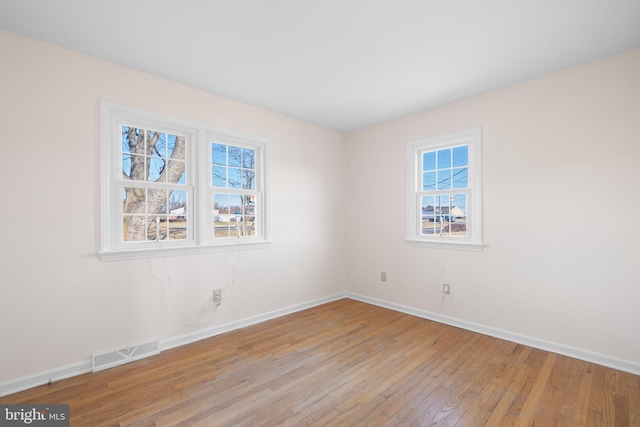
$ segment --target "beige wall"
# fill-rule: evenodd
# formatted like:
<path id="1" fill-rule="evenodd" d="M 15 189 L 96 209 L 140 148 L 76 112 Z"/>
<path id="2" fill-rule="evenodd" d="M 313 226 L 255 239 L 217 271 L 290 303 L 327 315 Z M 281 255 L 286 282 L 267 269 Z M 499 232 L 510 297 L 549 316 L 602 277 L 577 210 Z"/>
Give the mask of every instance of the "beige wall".
<path id="1" fill-rule="evenodd" d="M 640 49 L 617 56 L 453 103 L 348 135 L 348 287 L 354 293 L 541 340 L 640 364 L 640 308 L 640 229 L 638 222 L 640 207 Z M 483 126 L 484 249 L 481 253 L 408 247 L 405 243 L 405 142 L 474 126 Z M 441 299 L 442 282 L 451 283 L 451 298 Z M 380 271 L 388 272 L 387 283 L 380 282 Z"/>
<path id="2" fill-rule="evenodd" d="M 345 204 L 346 147 L 343 135 L 253 107 L 0 30 L 0 140 L 3 164 L 0 168 L 1 207 L 0 286 L 0 382 L 87 360 L 92 353 L 154 337 L 162 340 L 345 292 L 346 284 L 345 221 L 339 214 Z M 99 245 L 99 103 L 101 99 L 269 138 L 272 144 L 272 235 L 275 242 L 272 249 L 130 261 L 100 262 L 96 255 Z M 230 284 L 236 264 L 235 284 L 226 292 L 214 322 L 210 302 L 212 290 Z"/>

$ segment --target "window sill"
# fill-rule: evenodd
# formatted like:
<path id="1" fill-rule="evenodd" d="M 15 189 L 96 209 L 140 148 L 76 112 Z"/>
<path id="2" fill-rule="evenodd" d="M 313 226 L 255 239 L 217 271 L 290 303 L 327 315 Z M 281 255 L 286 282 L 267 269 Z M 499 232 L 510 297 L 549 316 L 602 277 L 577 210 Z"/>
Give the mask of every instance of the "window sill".
<path id="1" fill-rule="evenodd" d="M 261 241 L 259 242 L 229 243 L 225 244 L 192 246 L 188 247 L 164 247 L 137 249 L 117 250 L 98 252 L 101 261 L 112 261 L 140 259 L 169 256 L 189 255 L 196 254 L 260 249 L 269 249 L 274 241 Z"/>
<path id="2" fill-rule="evenodd" d="M 473 251 L 479 252 L 483 250 L 484 245 L 482 243 L 464 242 L 442 241 L 435 241 L 412 239 L 405 239 L 405 241 L 408 246 L 429 248 L 446 249 L 458 250 Z"/>

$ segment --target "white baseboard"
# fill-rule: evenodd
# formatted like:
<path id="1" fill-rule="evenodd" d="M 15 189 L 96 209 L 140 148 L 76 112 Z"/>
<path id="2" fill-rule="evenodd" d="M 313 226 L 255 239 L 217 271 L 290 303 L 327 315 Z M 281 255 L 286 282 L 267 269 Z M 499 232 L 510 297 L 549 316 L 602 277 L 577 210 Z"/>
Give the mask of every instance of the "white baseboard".
<path id="1" fill-rule="evenodd" d="M 92 363 L 90 358 L 89 359 L 62 367 L 26 376 L 0 383 L 0 397 L 15 393 L 52 382 L 68 378 L 82 374 L 87 373 L 92 371 Z"/>
<path id="2" fill-rule="evenodd" d="M 204 339 L 276 318 L 344 298 L 348 298 L 400 312 L 494 337 L 567 356 L 634 374 L 640 376 L 640 364 L 560 344 L 518 334 L 434 313 L 349 292 L 344 292 L 293 306 L 288 307 L 226 324 L 179 336 L 162 340 L 160 342 L 161 351 L 189 344 Z M 73 364 L 0 383 L 0 397 L 52 382 L 82 374 L 92 372 L 91 358 Z"/>
<path id="3" fill-rule="evenodd" d="M 404 313 L 475 332 L 559 354 L 634 374 L 640 376 L 640 364 L 633 362 L 565 345 L 519 334 L 478 324 L 431 312 L 385 301 L 349 292 L 348 291 L 346 297 L 352 299 Z"/>
<path id="4" fill-rule="evenodd" d="M 160 340 L 160 347 L 161 351 L 191 343 L 217 335 L 269 320 L 347 297 L 347 293 L 343 292 L 304 303 L 284 308 L 226 324 L 176 337 Z M 62 367 L 26 376 L 0 383 L 0 397 L 52 382 L 82 374 L 92 372 L 92 361 L 90 357 L 86 360 Z"/>

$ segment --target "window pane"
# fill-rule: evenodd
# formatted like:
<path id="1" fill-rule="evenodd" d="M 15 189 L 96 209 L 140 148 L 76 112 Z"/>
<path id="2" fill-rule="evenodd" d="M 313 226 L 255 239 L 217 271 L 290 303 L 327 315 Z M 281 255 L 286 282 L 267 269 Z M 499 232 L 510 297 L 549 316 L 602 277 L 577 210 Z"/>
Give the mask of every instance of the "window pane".
<path id="1" fill-rule="evenodd" d="M 232 146 L 228 146 L 228 164 L 229 166 L 233 166 L 240 167 L 241 165 L 241 148 L 239 147 Z"/>
<path id="2" fill-rule="evenodd" d="M 168 217 L 169 235 L 169 240 L 182 240 L 187 238 L 187 192 L 175 190 L 169 193 L 169 213 Z"/>
<path id="3" fill-rule="evenodd" d="M 432 235 L 436 234 L 436 231 L 439 224 L 438 222 L 426 220 L 422 219 L 421 230 L 421 234 L 424 235 Z"/>
<path id="4" fill-rule="evenodd" d="M 433 234 L 451 236 L 459 236 L 463 237 L 467 236 L 466 217 L 466 213 L 467 203 L 465 194 L 445 194 L 447 195 L 429 196 L 422 197 L 423 214 L 422 227 L 422 234 Z M 432 207 L 431 205 L 432 200 L 434 202 Z"/>
<path id="5" fill-rule="evenodd" d="M 161 157 L 167 157 L 167 134 L 163 133 L 158 133 L 159 136 L 155 144 L 155 149 L 153 153 L 154 154 Z M 175 135 L 174 137 L 174 142 L 175 140 Z"/>
<path id="6" fill-rule="evenodd" d="M 165 150 L 166 154 L 163 154 L 168 157 L 172 157 L 174 155 L 174 151 L 176 144 L 176 135 L 172 134 L 165 134 L 164 137 L 166 142 L 165 143 L 165 147 L 163 147 Z M 176 159 L 180 159 L 181 157 L 176 152 Z"/>
<path id="7" fill-rule="evenodd" d="M 233 168 L 229 168 L 228 171 L 228 183 L 229 188 L 242 188 L 241 185 L 241 170 L 239 169 Z"/>
<path id="8" fill-rule="evenodd" d="M 229 228 L 230 223 L 229 222 L 224 220 L 225 219 L 220 217 L 218 221 L 214 221 L 214 238 L 224 238 L 229 237 L 230 233 Z"/>
<path id="9" fill-rule="evenodd" d="M 129 127 L 127 126 L 122 126 L 121 129 L 121 149 L 122 153 L 126 153 L 130 152 L 130 143 L 128 138 L 129 132 Z"/>
<path id="10" fill-rule="evenodd" d="M 186 182 L 186 162 L 179 160 L 168 160 L 169 170 L 170 171 L 167 177 L 168 181 L 172 183 L 185 184 Z"/>
<path id="11" fill-rule="evenodd" d="M 453 188 L 468 188 L 468 168 L 454 168 L 452 176 L 453 182 Z"/>
<path id="12" fill-rule="evenodd" d="M 148 192 L 147 213 L 152 214 L 167 214 L 167 190 L 149 189 Z"/>
<path id="13" fill-rule="evenodd" d="M 158 215 L 156 216 L 148 216 L 147 219 L 148 228 L 147 229 L 147 241 L 167 240 L 167 217 L 163 215 Z"/>
<path id="14" fill-rule="evenodd" d="M 155 157 L 151 157 L 149 164 L 149 170 L 148 177 L 149 181 L 158 182 L 160 176 L 164 170 L 165 164 L 165 160 L 161 158 Z"/>
<path id="15" fill-rule="evenodd" d="M 450 235 L 454 236 L 467 237 L 467 214 L 467 202 L 465 194 L 454 194 L 451 199 L 451 214 L 455 222 L 450 224 Z"/>
<path id="16" fill-rule="evenodd" d="M 146 228 L 145 216 L 135 215 L 124 215 L 123 218 L 123 242 L 145 241 L 145 226 Z"/>
<path id="17" fill-rule="evenodd" d="M 187 238 L 187 220 L 186 216 L 169 216 L 169 240 L 183 240 Z"/>
<path id="18" fill-rule="evenodd" d="M 255 236 L 257 233 L 255 221 L 255 217 L 245 217 L 245 221 L 243 223 L 243 235 L 246 236 Z"/>
<path id="19" fill-rule="evenodd" d="M 214 143 L 211 144 L 212 150 L 212 164 L 217 165 L 226 165 L 226 145 Z"/>
<path id="20" fill-rule="evenodd" d="M 122 171 L 125 175 L 130 176 L 131 168 L 132 163 L 130 154 L 123 154 L 122 157 Z"/>
<path id="21" fill-rule="evenodd" d="M 453 167 L 468 166 L 468 147 L 465 145 L 459 147 L 453 148 Z"/>
<path id="22" fill-rule="evenodd" d="M 130 179 L 138 181 L 143 181 L 146 179 L 145 162 L 145 157 L 137 155 L 131 155 L 128 164 L 127 162 L 128 168 L 124 170 L 125 164 L 123 160 L 123 171 Z"/>
<path id="23" fill-rule="evenodd" d="M 447 169 L 443 170 L 438 170 L 437 173 L 437 189 L 439 190 L 446 189 L 450 189 L 451 187 L 451 171 L 450 169 Z"/>
<path id="24" fill-rule="evenodd" d="M 423 210 L 429 208 L 433 208 L 434 204 L 435 198 L 434 196 L 422 196 L 421 199 L 421 203 Z"/>
<path id="25" fill-rule="evenodd" d="M 252 170 L 242 170 L 242 188 L 247 189 L 255 189 L 255 172 Z"/>
<path id="26" fill-rule="evenodd" d="M 423 175 L 423 191 L 426 190 L 435 190 L 436 188 L 436 173 L 434 172 L 424 172 Z"/>
<path id="27" fill-rule="evenodd" d="M 233 195 L 226 194 L 214 193 L 214 237 L 235 237 L 241 235 L 242 229 L 241 224 L 243 220 L 243 204 L 241 195 L 231 194 Z"/>
<path id="28" fill-rule="evenodd" d="M 437 168 L 440 169 L 450 168 L 451 166 L 451 149 L 441 149 L 443 150 L 438 150 L 437 155 Z"/>
<path id="29" fill-rule="evenodd" d="M 435 197 L 436 201 L 436 211 L 435 220 L 438 224 L 436 231 L 437 234 L 442 235 L 450 235 L 450 229 L 449 225 L 456 220 L 451 214 L 450 203 L 450 195 L 440 195 Z"/>
<path id="30" fill-rule="evenodd" d="M 178 136 L 169 134 L 168 137 L 168 156 L 176 160 L 186 160 L 185 156 L 187 151 L 183 149 L 174 152 L 174 149 L 180 144 L 186 145 L 186 137 L 182 136 Z"/>
<path id="31" fill-rule="evenodd" d="M 166 171 L 166 175 L 161 178 L 163 182 L 167 181 L 175 184 L 183 177 L 182 172 L 185 166 L 184 161 L 175 161 L 179 159 L 184 160 L 184 149 L 185 139 L 176 135 L 130 127 L 122 126 L 122 172 L 132 180 L 140 181 L 159 182 L 162 174 Z M 173 152 L 180 143 L 181 150 Z M 175 154 L 176 159 L 168 160 Z"/>
<path id="32" fill-rule="evenodd" d="M 430 235 L 434 234 L 436 222 L 435 221 L 435 196 L 422 196 L 420 206 L 421 204 L 421 234 L 426 235 L 424 234 Z"/>
<path id="33" fill-rule="evenodd" d="M 467 198 L 466 194 L 454 194 L 452 197 L 453 212 L 456 216 L 456 218 L 465 218 L 467 213 Z"/>
<path id="34" fill-rule="evenodd" d="M 422 219 L 431 220 L 434 218 L 434 214 L 435 198 L 434 196 L 422 196 L 421 201 Z"/>
<path id="35" fill-rule="evenodd" d="M 427 152 L 423 153 L 423 171 L 434 170 L 436 169 L 436 152 L 434 151 L 429 151 L 431 152 Z"/>
<path id="36" fill-rule="evenodd" d="M 123 200 L 123 242 L 145 241 L 146 237 L 146 218 L 145 216 L 147 208 L 147 194 L 145 189 L 133 187 L 125 187 L 122 194 Z M 137 215 L 130 215 L 132 214 L 139 214 Z"/>
<path id="37" fill-rule="evenodd" d="M 177 222 L 169 222 L 169 240 L 186 240 L 187 234 L 186 221 L 179 221 Z"/>
<path id="38" fill-rule="evenodd" d="M 187 191 L 182 191 L 174 190 L 169 192 L 169 214 L 176 216 L 186 216 L 187 212 L 186 210 L 187 204 Z"/>
<path id="39" fill-rule="evenodd" d="M 256 187 L 255 158 L 256 151 L 251 149 L 212 143 L 212 183 L 213 187 L 222 188 L 249 189 L 254 190 Z M 222 153 L 227 153 L 225 158 Z"/>
<path id="40" fill-rule="evenodd" d="M 227 194 L 214 193 L 214 237 L 229 237 L 229 209 L 228 211 L 229 203 L 229 198 Z"/>
<path id="41" fill-rule="evenodd" d="M 243 148 L 242 151 L 242 167 L 248 169 L 255 169 L 255 150 L 251 149 Z"/>
<path id="42" fill-rule="evenodd" d="M 243 198 L 243 211 L 245 215 L 249 215 L 251 216 L 255 215 L 256 200 L 256 196 L 252 195 L 245 195 L 247 196 L 242 196 Z"/>
<path id="43" fill-rule="evenodd" d="M 242 200 L 243 196 L 238 194 L 231 194 L 233 195 L 229 195 L 229 208 L 233 213 L 235 215 L 242 215 L 243 213 L 243 202 Z"/>
<path id="44" fill-rule="evenodd" d="M 466 194 L 443 194 L 445 195 L 427 196 L 421 196 L 421 235 L 466 236 Z"/>
<path id="45" fill-rule="evenodd" d="M 226 188 L 227 184 L 226 175 L 226 168 L 219 166 L 212 166 L 212 186 L 220 188 Z"/>
<path id="46" fill-rule="evenodd" d="M 165 152 L 167 156 L 163 158 L 163 167 L 167 168 L 165 181 L 169 183 L 179 183 L 184 184 L 185 180 L 186 160 L 185 162 L 186 142 L 184 137 L 171 134 L 163 134 L 162 138 L 158 143 L 162 143 L 163 147 L 159 150 L 160 153 Z M 177 149 L 179 145 L 181 149 Z M 160 174 L 164 171 L 160 170 Z"/>
<path id="47" fill-rule="evenodd" d="M 229 204 L 229 194 L 214 193 L 214 209 L 217 209 L 221 211 L 228 208 Z"/>
<path id="48" fill-rule="evenodd" d="M 140 153 L 144 153 L 144 130 L 132 127 L 124 126 L 122 128 L 122 153 L 133 153 L 137 152 Z"/>
<path id="49" fill-rule="evenodd" d="M 146 208 L 146 194 L 145 189 L 141 188 L 131 187 L 124 187 L 123 190 L 123 213 L 144 213 Z"/>
<path id="50" fill-rule="evenodd" d="M 446 214 L 448 214 L 450 195 L 440 195 L 435 197 L 436 199 L 436 209 L 437 207 L 439 213 Z"/>

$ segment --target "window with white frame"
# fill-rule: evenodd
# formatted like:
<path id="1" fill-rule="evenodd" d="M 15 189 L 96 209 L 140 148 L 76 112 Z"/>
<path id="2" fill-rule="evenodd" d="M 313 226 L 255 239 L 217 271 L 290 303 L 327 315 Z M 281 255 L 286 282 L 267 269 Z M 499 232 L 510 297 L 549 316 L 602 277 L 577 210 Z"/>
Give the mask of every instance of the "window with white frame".
<path id="1" fill-rule="evenodd" d="M 473 250 L 482 250 L 481 189 L 481 128 L 473 128 L 433 137 L 412 141 L 407 144 L 407 244 L 417 246 Z"/>
<path id="2" fill-rule="evenodd" d="M 256 185 L 261 180 L 256 167 L 256 148 L 251 146 L 232 145 L 224 143 L 213 137 L 210 143 L 211 153 L 211 181 L 213 202 L 214 224 L 213 239 L 248 238 L 253 238 L 260 235 L 260 218 L 261 192 L 257 190 Z"/>
<path id="3" fill-rule="evenodd" d="M 253 136 L 212 128 L 202 124 L 103 102 L 102 107 L 102 129 L 101 248 L 100 255 L 103 260 L 138 258 L 162 255 L 207 252 L 243 248 L 256 248 L 269 246 L 268 233 L 268 141 Z"/>

